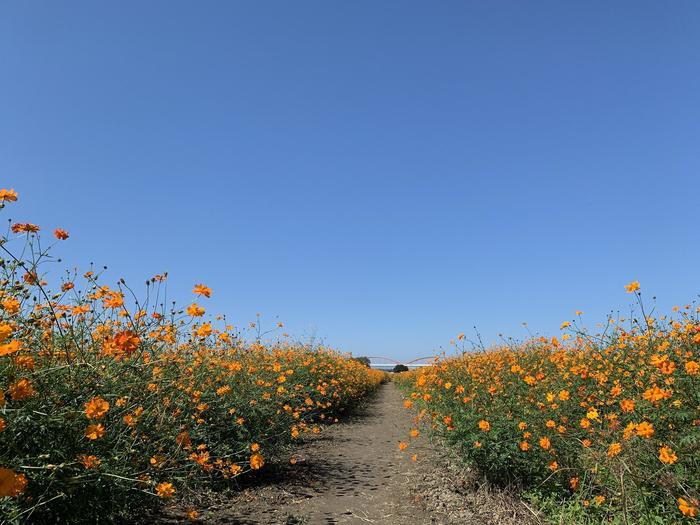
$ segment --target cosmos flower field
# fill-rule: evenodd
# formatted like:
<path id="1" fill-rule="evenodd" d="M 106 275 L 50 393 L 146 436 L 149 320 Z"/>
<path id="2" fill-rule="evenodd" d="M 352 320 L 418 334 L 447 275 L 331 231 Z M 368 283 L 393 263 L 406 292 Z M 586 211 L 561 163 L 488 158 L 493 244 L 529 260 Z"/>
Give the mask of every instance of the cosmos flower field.
<path id="1" fill-rule="evenodd" d="M 384 376 L 333 350 L 285 342 L 265 343 L 258 339 L 245 338 L 223 318 L 208 316 L 206 302 L 215 292 L 203 284 L 194 285 L 190 304 L 181 309 L 162 306 L 167 274 L 150 278 L 141 299 L 122 281 L 114 288 L 101 283 L 99 272 L 68 272 L 58 284 L 45 281 L 45 271 L 57 275 L 51 257 L 51 244 L 68 240 L 71 234 L 58 228 L 47 243 L 36 224 L 13 222 L 1 239 L 0 282 L 0 515 L 3 521 L 21 523 L 129 521 L 143 511 L 243 477 L 254 475 L 272 461 L 294 462 L 293 444 L 302 434 L 318 432 L 321 424 L 333 422 L 377 387 Z M 19 199 L 13 190 L 0 190 L 0 208 L 5 208 Z M 192 519 L 197 518 L 197 509 L 187 511 Z"/>
<path id="2" fill-rule="evenodd" d="M 56 270 L 53 245 L 69 241 L 71 234 L 58 227 L 48 234 L 32 222 L 11 222 L 0 242 L 0 522 L 12 523 L 130 522 L 165 505 L 187 505 L 201 494 L 260 476 L 274 463 L 295 463 L 295 443 L 305 434 L 318 434 L 325 425 L 336 423 L 379 387 L 388 375 L 332 349 L 290 342 L 286 334 L 265 341 L 261 327 L 252 322 L 253 337 L 208 310 L 207 302 L 217 290 L 196 283 L 183 307 L 163 306 L 168 274 L 154 275 L 139 294 L 122 280 L 110 287 L 99 271 Z M 461 354 L 395 377 L 405 396 L 405 408 L 416 412 L 416 425 L 398 448 L 419 460 L 410 447 L 425 427 L 460 460 L 496 485 L 512 487 L 547 519 L 563 523 L 694 523 L 700 509 L 700 308 L 692 304 L 677 307 L 666 317 L 646 314 L 639 282 L 625 286 L 637 304 L 638 315 L 608 319 L 598 334 L 584 329 L 582 311 L 561 325 L 562 335 L 467 351 L 462 333 L 456 338 Z M 12 189 L 0 189 L 0 211 L 4 212 L 20 198 Z M 188 518 L 198 520 L 198 509 L 187 508 Z"/>
<path id="3" fill-rule="evenodd" d="M 674 307 L 672 315 L 653 318 L 644 314 L 639 282 L 631 282 L 625 289 L 639 301 L 640 316 L 629 319 L 609 319 L 603 333 L 591 334 L 581 327 L 582 312 L 576 312 L 575 320 L 562 323 L 563 337 L 535 338 L 528 342 L 468 353 L 401 376 L 400 384 L 406 393 L 406 408 L 414 408 L 451 449 L 495 483 L 520 487 L 539 506 L 564 522 L 607 523 L 670 523 L 696 519 L 700 494 L 700 326 L 697 306 Z"/>

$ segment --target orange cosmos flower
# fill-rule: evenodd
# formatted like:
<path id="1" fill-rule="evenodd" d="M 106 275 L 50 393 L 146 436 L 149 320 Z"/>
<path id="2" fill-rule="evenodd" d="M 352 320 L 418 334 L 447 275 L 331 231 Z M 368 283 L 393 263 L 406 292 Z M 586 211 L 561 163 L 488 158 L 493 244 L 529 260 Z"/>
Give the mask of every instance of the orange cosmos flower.
<path id="1" fill-rule="evenodd" d="M 10 355 L 15 353 L 19 351 L 21 347 L 21 344 L 19 340 L 14 340 L 8 343 L 0 345 L 0 357 Z"/>
<path id="2" fill-rule="evenodd" d="M 86 427 L 85 433 L 85 437 L 91 440 L 96 440 L 104 436 L 105 432 L 105 427 L 101 424 L 91 424 Z"/>
<path id="3" fill-rule="evenodd" d="M 69 233 L 66 231 L 62 229 L 55 229 L 54 232 L 54 237 L 58 239 L 59 240 L 65 240 L 69 238 Z"/>
<path id="4" fill-rule="evenodd" d="M 697 375 L 700 370 L 700 364 L 699 364 L 695 361 L 689 361 L 684 365 L 685 370 L 688 375 Z"/>
<path id="5" fill-rule="evenodd" d="M 624 286 L 627 293 L 633 293 L 640 289 L 640 284 L 638 281 L 634 281 L 630 283 Z"/>
<path id="6" fill-rule="evenodd" d="M 408 448 L 408 443 L 404 442 L 399 442 L 398 447 L 400 451 L 403 451 Z"/>
<path id="7" fill-rule="evenodd" d="M 659 459 L 662 463 L 669 464 L 673 464 L 678 460 L 677 456 L 674 451 L 670 447 L 666 446 L 662 446 L 659 450 Z"/>
<path id="8" fill-rule="evenodd" d="M 33 357 L 25 355 L 24 356 L 20 355 L 15 357 L 12 361 L 19 367 L 24 368 L 28 370 L 34 370 L 35 365 L 35 361 Z"/>
<path id="9" fill-rule="evenodd" d="M 125 330 L 120 332 L 115 335 L 114 340 L 117 347 L 122 351 L 126 353 L 131 353 L 136 350 L 140 343 L 140 339 L 134 332 L 129 330 Z"/>
<path id="10" fill-rule="evenodd" d="M 38 277 L 36 273 L 32 271 L 28 272 L 27 272 L 23 275 L 23 279 L 27 284 L 31 285 L 35 285 L 38 281 Z"/>
<path id="11" fill-rule="evenodd" d="M 188 432 L 186 430 L 181 432 L 176 436 L 176 443 L 180 446 L 187 449 L 191 447 L 191 438 Z"/>
<path id="12" fill-rule="evenodd" d="M 218 390 L 216 390 L 217 395 L 221 396 L 231 391 L 232 389 L 233 388 L 229 385 L 225 385 L 216 389 Z"/>
<path id="13" fill-rule="evenodd" d="M 419 430 L 415 429 L 412 429 L 409 433 L 411 437 L 416 438 L 414 437 L 418 437 L 420 433 Z"/>
<path id="14" fill-rule="evenodd" d="M 173 485 L 169 482 L 163 482 L 156 485 L 156 492 L 159 497 L 163 499 L 168 499 L 174 496 L 176 490 Z"/>
<path id="15" fill-rule="evenodd" d="M 114 338 L 106 339 L 103 344 L 103 355 L 112 355 L 116 357 L 120 357 L 125 354 L 131 354 L 137 349 L 141 341 L 139 337 L 131 330 L 127 330 L 116 333 Z"/>
<path id="16" fill-rule="evenodd" d="M 569 482 L 571 489 L 575 491 L 579 486 L 579 478 L 577 477 L 572 477 Z"/>
<path id="17" fill-rule="evenodd" d="M 637 424 L 633 423 L 628 423 L 628 424 L 623 431 L 623 438 L 627 440 L 631 438 L 635 433 L 637 428 Z"/>
<path id="18" fill-rule="evenodd" d="M 646 438 L 650 438 L 654 433 L 654 429 L 652 424 L 648 422 L 641 422 L 636 427 L 636 432 L 638 436 Z"/>
<path id="19" fill-rule="evenodd" d="M 0 467 L 0 497 L 16 497 L 24 492 L 28 481 L 24 474 L 16 473 L 12 470 Z"/>
<path id="20" fill-rule="evenodd" d="M 659 370 L 664 374 L 667 375 L 672 375 L 676 368 L 676 365 L 674 361 L 670 360 L 666 360 L 658 365 Z"/>
<path id="21" fill-rule="evenodd" d="M 0 306 L 2 306 L 3 310 L 9 314 L 13 315 L 19 312 L 20 308 L 20 304 L 18 300 L 14 298 L 11 298 L 0 301 Z"/>
<path id="22" fill-rule="evenodd" d="M 10 337 L 14 331 L 14 329 L 12 325 L 5 323 L 0 323 L 0 343 L 2 343 Z"/>
<path id="23" fill-rule="evenodd" d="M 10 384 L 8 388 L 8 392 L 11 398 L 16 401 L 22 400 L 30 397 L 36 394 L 36 393 L 30 380 L 25 378 L 22 378 Z"/>
<path id="24" fill-rule="evenodd" d="M 195 294 L 204 296 L 210 299 L 212 292 L 211 288 L 208 287 L 203 284 L 198 284 L 194 286 L 193 291 L 194 295 Z"/>
<path id="25" fill-rule="evenodd" d="M 681 513 L 685 516 L 694 518 L 698 515 L 697 500 L 692 500 L 690 501 L 683 498 L 678 498 L 677 503 L 678 501 L 678 506 Z"/>
<path id="26" fill-rule="evenodd" d="M 12 233 L 36 233 L 40 231 L 40 228 L 36 225 L 29 223 L 16 223 L 11 226 Z"/>
<path id="27" fill-rule="evenodd" d="M 86 455 L 85 454 L 77 456 L 77 460 L 87 469 L 91 469 L 95 468 L 101 464 L 101 460 L 97 456 L 93 455 Z"/>
<path id="28" fill-rule="evenodd" d="M 110 407 L 109 403 L 101 397 L 96 396 L 86 403 L 84 411 L 88 419 L 101 419 L 108 411 Z"/>
<path id="29" fill-rule="evenodd" d="M 264 458 L 261 454 L 257 453 L 254 453 L 256 454 L 251 455 L 249 461 L 250 467 L 255 470 L 257 470 L 263 467 L 265 463 Z"/>
<path id="30" fill-rule="evenodd" d="M 119 308 L 124 305 L 123 296 L 120 292 L 110 292 L 109 296 L 103 299 L 103 306 L 106 308 Z"/>
<path id="31" fill-rule="evenodd" d="M 480 420 L 478 423 L 478 428 L 483 431 L 486 432 L 490 431 L 491 427 L 489 422 L 485 420 Z"/>
<path id="32" fill-rule="evenodd" d="M 198 337 L 203 338 L 208 337 L 212 332 L 212 328 L 210 323 L 204 323 L 198 328 L 197 328 L 195 332 Z"/>
<path id="33" fill-rule="evenodd" d="M 621 409 L 625 412 L 630 412 L 634 411 L 635 407 L 635 403 L 633 400 L 627 399 L 623 399 L 620 403 Z"/>
<path id="34" fill-rule="evenodd" d="M 0 203 L 11 202 L 15 202 L 18 198 L 18 194 L 12 189 L 6 190 L 8 189 L 0 189 Z"/>
<path id="35" fill-rule="evenodd" d="M 650 402 L 655 403 L 664 399 L 669 399 L 672 395 L 672 390 L 668 389 L 662 389 L 656 386 L 648 389 L 643 393 L 643 398 Z"/>
<path id="36" fill-rule="evenodd" d="M 199 317 L 204 315 L 205 314 L 205 310 L 202 306 L 201 308 L 197 303 L 192 303 L 187 309 L 187 314 L 193 317 Z"/>
<path id="37" fill-rule="evenodd" d="M 608 447 L 607 456 L 609 457 L 613 457 L 617 455 L 622 451 L 622 447 L 620 443 L 613 443 Z"/>
<path id="38" fill-rule="evenodd" d="M 82 305 L 74 306 L 71 310 L 71 314 L 75 316 L 78 316 L 86 314 L 90 311 L 90 306 L 86 304 Z"/>
<path id="39" fill-rule="evenodd" d="M 551 443 L 548 437 L 543 437 L 539 439 L 539 446 L 545 450 L 547 450 L 551 448 Z"/>

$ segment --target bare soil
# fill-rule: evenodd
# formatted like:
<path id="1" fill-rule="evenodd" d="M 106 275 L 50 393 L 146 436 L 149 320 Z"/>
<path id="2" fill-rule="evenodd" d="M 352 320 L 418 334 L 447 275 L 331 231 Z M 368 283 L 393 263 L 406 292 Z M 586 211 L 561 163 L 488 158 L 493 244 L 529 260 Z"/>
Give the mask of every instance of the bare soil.
<path id="1" fill-rule="evenodd" d="M 201 523 L 250 525 L 299 524 L 352 524 L 375 523 L 387 525 L 421 525 L 425 524 L 464 525 L 489 525 L 538 523 L 534 512 L 509 492 L 496 490 L 481 482 L 474 473 L 450 460 L 441 449 L 422 436 L 410 440 L 410 448 L 400 452 L 398 445 L 400 441 L 409 441 L 408 433 L 413 425 L 413 413 L 403 407 L 400 394 L 392 383 L 383 385 L 364 410 L 339 424 L 327 427 L 320 435 L 305 441 L 297 451 L 298 463 L 273 472 L 261 482 L 238 491 L 213 496 L 200 511 Z M 170 509 L 167 515 L 157 521 L 163 523 L 181 522 L 185 516 L 182 509 Z M 411 461 L 412 454 L 417 454 L 419 460 Z"/>

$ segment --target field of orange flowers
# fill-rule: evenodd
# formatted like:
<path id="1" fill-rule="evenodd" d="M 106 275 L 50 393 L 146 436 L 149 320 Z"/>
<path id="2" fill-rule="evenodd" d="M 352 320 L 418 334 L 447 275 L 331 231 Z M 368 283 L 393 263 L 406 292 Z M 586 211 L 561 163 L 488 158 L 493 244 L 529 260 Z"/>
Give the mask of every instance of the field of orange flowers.
<path id="1" fill-rule="evenodd" d="M 581 312 L 576 312 L 576 319 L 562 324 L 564 335 L 558 338 L 537 338 L 527 342 L 464 354 L 402 376 L 401 383 L 407 395 L 406 407 L 415 406 L 447 444 L 493 482 L 519 485 L 539 506 L 562 522 L 668 523 L 692 521 L 698 516 L 700 492 L 700 322 L 694 307 L 674 308 L 673 316 L 654 319 L 645 315 L 638 282 L 628 284 L 627 292 L 635 295 L 640 309 L 639 319 L 609 319 L 604 333 L 593 335 L 581 327 Z"/>
<path id="2" fill-rule="evenodd" d="M 9 523 L 128 521 L 144 509 L 246 476 L 272 461 L 289 461 L 292 442 L 305 432 L 318 432 L 320 423 L 331 422 L 376 388 L 384 376 L 332 350 L 280 342 L 265 344 L 258 340 L 246 340 L 222 318 L 207 318 L 206 303 L 213 291 L 202 283 L 193 287 L 194 301 L 184 309 L 165 308 L 162 302 L 167 275 L 157 275 L 148 281 L 144 298 L 138 300 L 123 280 L 113 287 L 101 283 L 99 273 L 69 274 L 51 292 L 46 272 L 51 249 L 42 245 L 38 225 L 14 222 L 0 241 L 0 518 Z M 0 190 L 0 209 L 18 200 L 13 190 Z M 68 232 L 56 228 L 53 243 L 68 240 Z"/>

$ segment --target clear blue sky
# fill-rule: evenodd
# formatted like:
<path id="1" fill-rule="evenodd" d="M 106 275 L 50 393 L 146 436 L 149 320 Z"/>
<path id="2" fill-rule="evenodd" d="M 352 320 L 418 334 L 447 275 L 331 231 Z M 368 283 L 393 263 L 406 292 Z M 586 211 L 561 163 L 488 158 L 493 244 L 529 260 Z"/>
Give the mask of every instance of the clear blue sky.
<path id="1" fill-rule="evenodd" d="M 408 357 L 429 353 L 476 324 L 489 342 L 500 333 L 523 337 L 522 323 L 550 335 L 579 308 L 593 325 L 610 310 L 630 304 L 622 285 L 638 278 L 647 294 L 657 294 L 660 309 L 691 301 L 700 289 L 698 225 L 700 194 L 700 4 L 695 1 L 654 2 L 470 1 L 94 2 L 13 1 L 0 5 L 0 186 L 16 188 L 22 200 L 10 209 L 13 219 L 68 229 L 73 236 L 59 250 L 66 261 L 84 267 L 91 261 L 110 266 L 109 280 L 124 276 L 134 285 L 163 270 L 170 271 L 170 294 L 187 303 L 192 283 L 205 282 L 216 291 L 208 305 L 244 324 L 260 312 L 270 324 L 277 315 L 297 337 L 315 332 L 337 347 L 360 354 Z"/>

